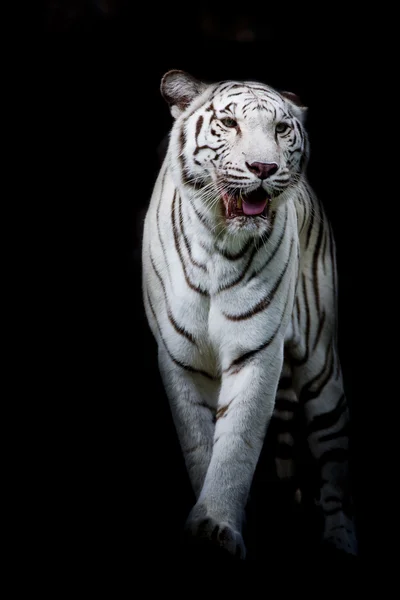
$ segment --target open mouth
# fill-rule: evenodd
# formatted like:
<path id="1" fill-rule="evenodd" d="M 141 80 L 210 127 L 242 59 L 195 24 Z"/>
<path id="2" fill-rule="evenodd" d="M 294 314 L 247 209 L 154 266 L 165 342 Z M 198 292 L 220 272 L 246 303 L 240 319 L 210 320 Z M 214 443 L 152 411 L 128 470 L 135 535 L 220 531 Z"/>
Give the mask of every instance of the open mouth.
<path id="1" fill-rule="evenodd" d="M 265 190 L 261 187 L 247 194 L 243 194 L 239 191 L 228 193 L 224 193 L 222 196 L 225 206 L 227 218 L 230 219 L 241 216 L 252 217 L 267 217 L 269 213 L 271 198 L 266 194 Z"/>

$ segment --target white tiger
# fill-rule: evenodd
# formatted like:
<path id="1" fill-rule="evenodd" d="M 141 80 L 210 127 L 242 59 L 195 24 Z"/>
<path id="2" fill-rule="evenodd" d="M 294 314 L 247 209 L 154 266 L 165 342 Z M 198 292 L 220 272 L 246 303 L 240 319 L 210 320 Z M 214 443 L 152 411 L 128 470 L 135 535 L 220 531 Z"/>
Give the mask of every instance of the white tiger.
<path id="1" fill-rule="evenodd" d="M 324 519 L 323 539 L 349 554 L 358 553 L 354 525 L 349 513 L 347 408 L 337 348 L 336 264 L 334 239 L 322 207 L 306 180 L 309 141 L 303 125 L 306 111 L 292 94 L 279 92 L 261 83 L 228 81 L 208 85 L 176 69 L 165 74 L 160 88 L 174 118 L 167 154 L 157 179 L 145 221 L 142 251 L 144 304 L 149 324 L 158 345 L 158 363 L 196 499 L 187 521 L 187 530 L 244 559 L 246 552 L 242 528 L 248 494 L 268 426 L 273 415 L 288 427 L 277 436 L 280 446 L 291 446 L 294 442 L 289 426 L 296 406 L 305 412 L 309 447 L 320 471 L 320 505 Z M 277 457 L 276 464 L 280 478 L 291 477 L 295 471 L 291 460 Z"/>

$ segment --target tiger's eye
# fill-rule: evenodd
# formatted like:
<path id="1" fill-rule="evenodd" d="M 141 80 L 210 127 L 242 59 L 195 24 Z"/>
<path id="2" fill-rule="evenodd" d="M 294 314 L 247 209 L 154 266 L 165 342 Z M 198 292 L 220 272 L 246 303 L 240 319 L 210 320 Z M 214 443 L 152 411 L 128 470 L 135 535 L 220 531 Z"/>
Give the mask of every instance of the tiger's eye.
<path id="1" fill-rule="evenodd" d="M 279 133 L 283 133 L 287 131 L 290 127 L 289 123 L 281 122 L 276 125 L 276 132 Z"/>
<path id="2" fill-rule="evenodd" d="M 226 118 L 221 119 L 221 123 L 225 126 L 229 128 L 233 128 L 237 126 L 237 121 L 231 118 L 228 117 Z"/>

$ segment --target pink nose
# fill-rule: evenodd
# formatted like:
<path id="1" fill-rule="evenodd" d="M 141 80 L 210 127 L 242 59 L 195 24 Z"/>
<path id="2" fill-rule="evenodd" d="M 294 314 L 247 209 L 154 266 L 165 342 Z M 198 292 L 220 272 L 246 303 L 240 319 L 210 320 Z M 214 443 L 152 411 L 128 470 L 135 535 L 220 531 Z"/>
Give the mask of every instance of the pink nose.
<path id="1" fill-rule="evenodd" d="M 275 173 L 278 169 L 278 165 L 275 163 L 270 163 L 254 162 L 249 165 L 246 161 L 246 165 L 249 170 L 262 180 L 266 179 Z"/>

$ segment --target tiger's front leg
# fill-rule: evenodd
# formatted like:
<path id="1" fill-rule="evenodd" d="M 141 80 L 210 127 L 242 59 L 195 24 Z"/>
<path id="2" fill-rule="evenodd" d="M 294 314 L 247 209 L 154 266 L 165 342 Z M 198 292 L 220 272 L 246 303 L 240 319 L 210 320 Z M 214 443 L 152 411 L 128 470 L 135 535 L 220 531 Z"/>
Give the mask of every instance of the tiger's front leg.
<path id="1" fill-rule="evenodd" d="M 160 371 L 169 401 L 172 415 L 184 458 L 187 471 L 196 499 L 198 498 L 202 488 L 209 463 L 211 458 L 215 425 L 215 409 L 212 401 L 215 385 L 200 373 L 193 373 L 175 364 L 167 352 L 160 346 L 159 353 L 159 365 Z"/>
<path id="2" fill-rule="evenodd" d="M 238 557 L 244 559 L 246 550 L 242 535 L 242 524 L 245 507 L 254 473 L 263 443 L 267 427 L 273 412 L 276 391 L 283 360 L 283 342 L 269 352 L 260 352 L 256 360 L 250 360 L 241 365 L 234 364 L 224 371 L 216 415 L 216 422 L 212 455 L 200 495 L 188 518 L 187 526 L 193 535 L 205 538 L 227 550 Z"/>

